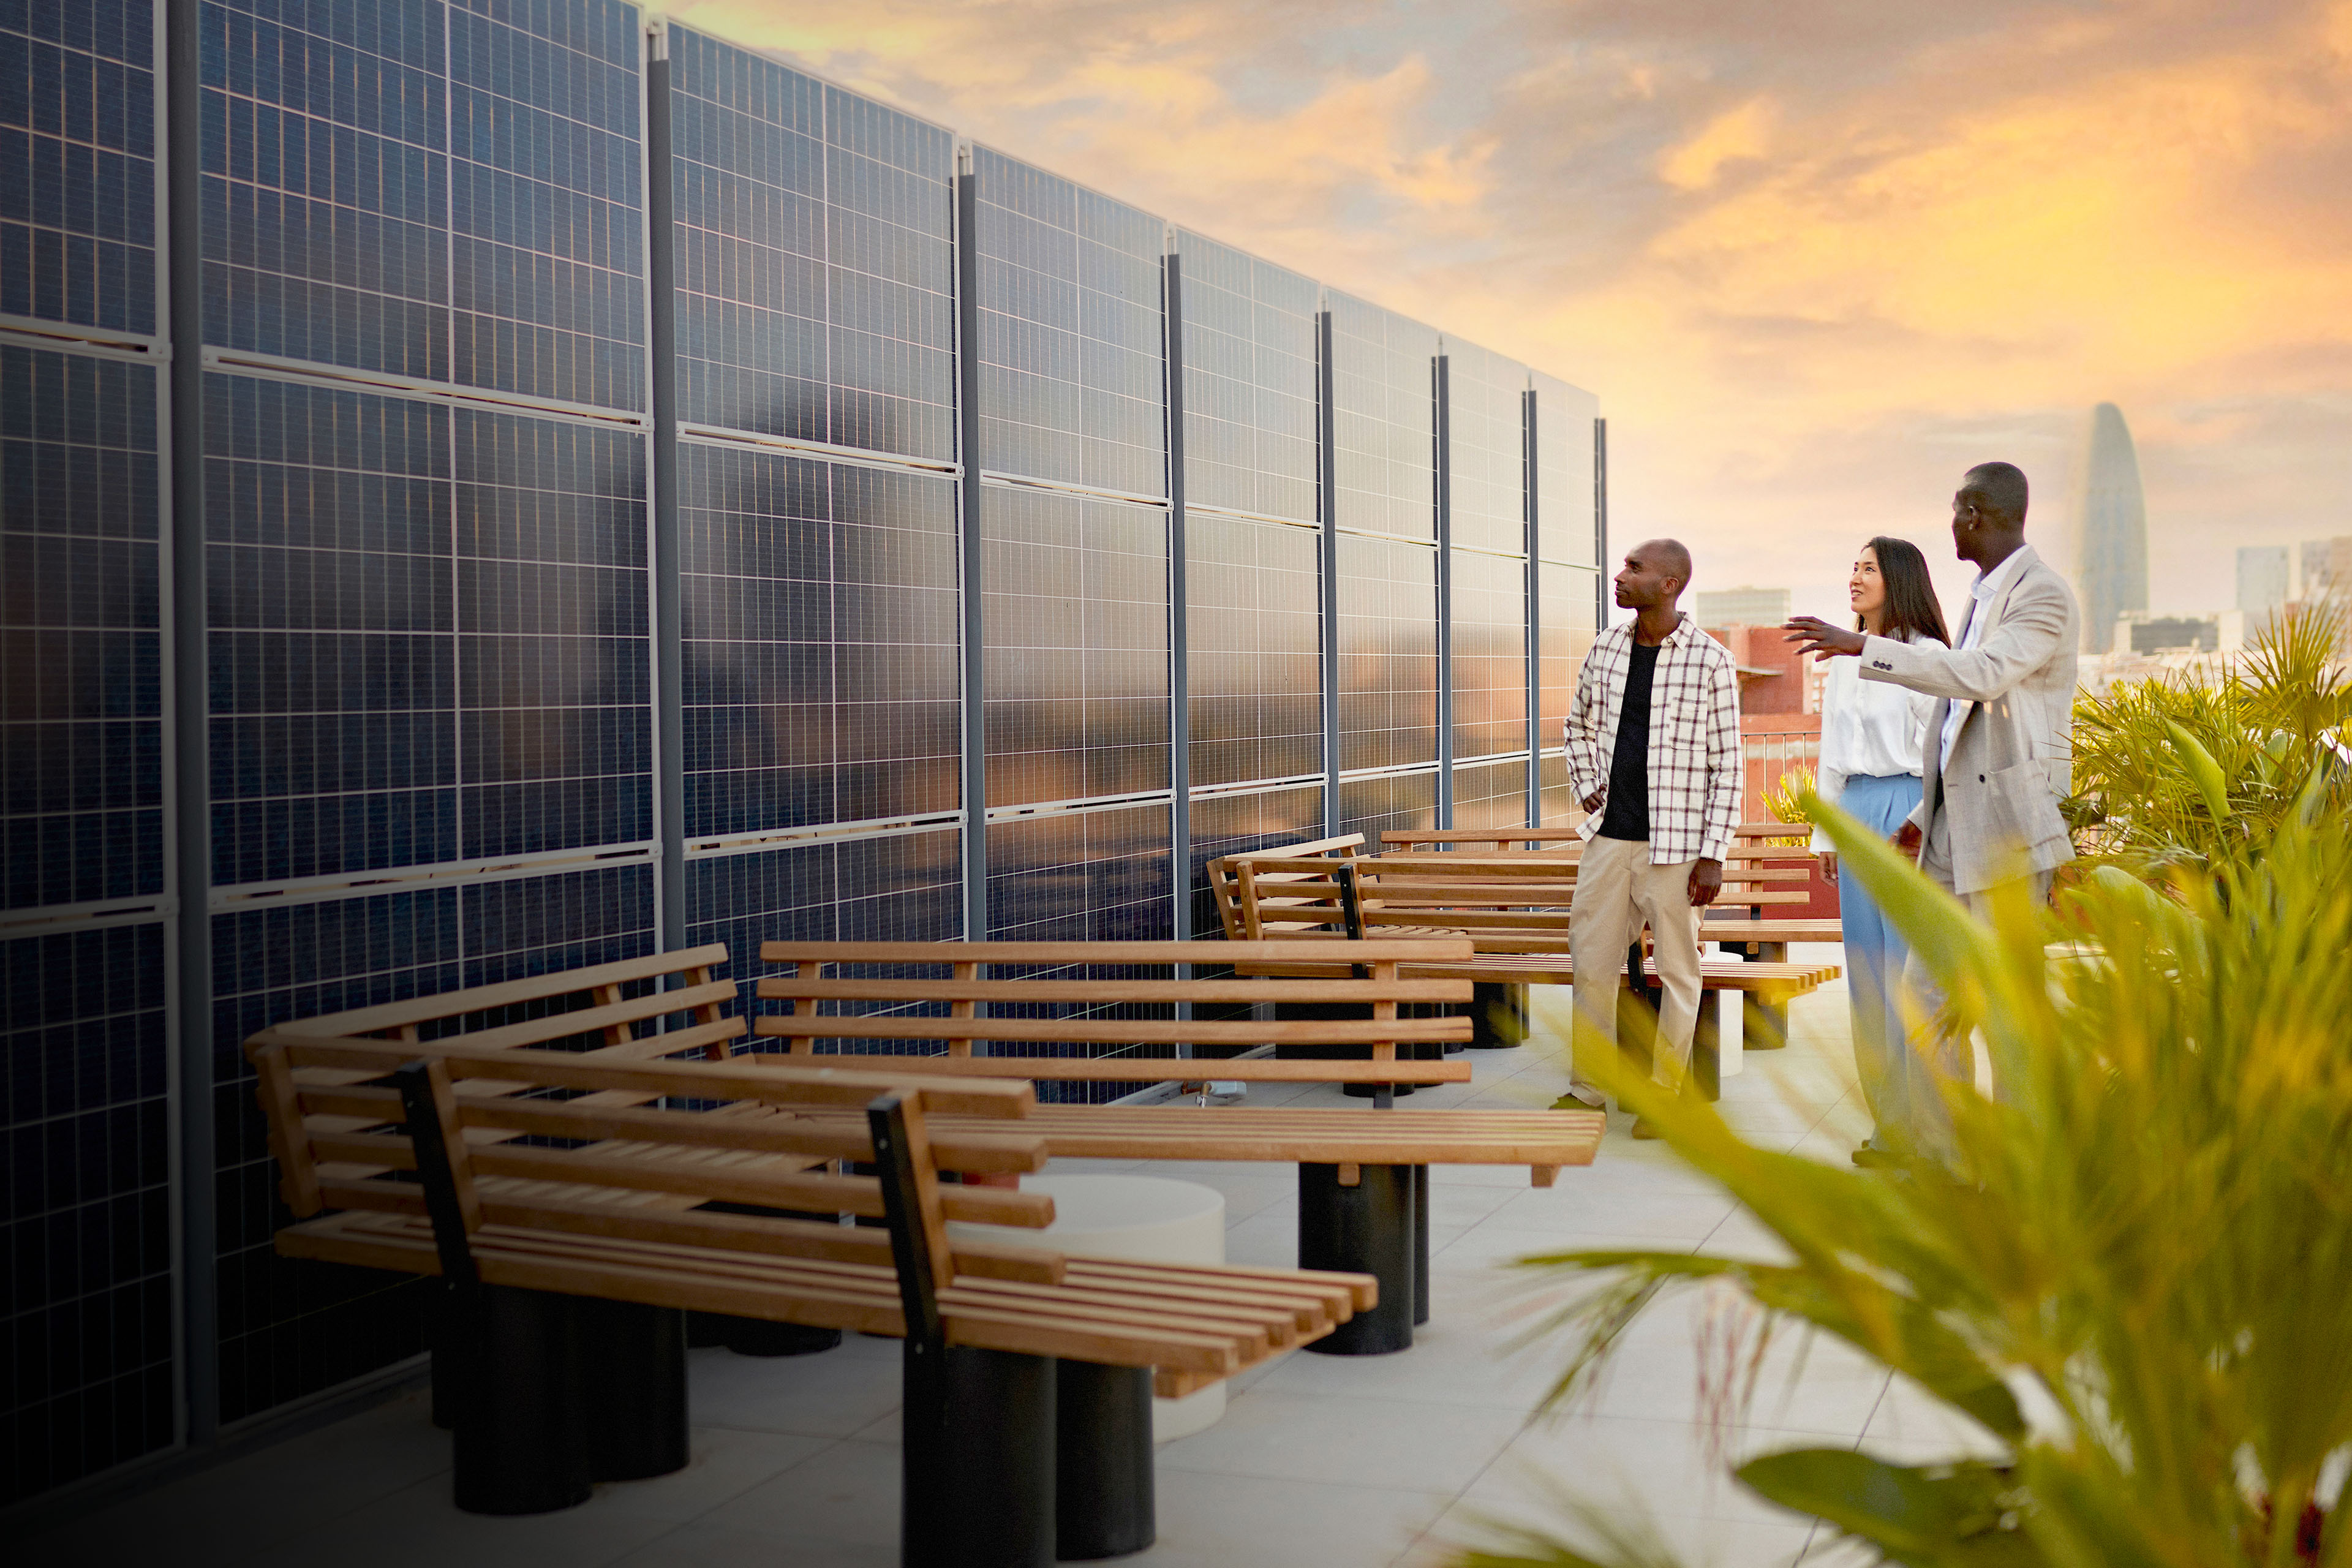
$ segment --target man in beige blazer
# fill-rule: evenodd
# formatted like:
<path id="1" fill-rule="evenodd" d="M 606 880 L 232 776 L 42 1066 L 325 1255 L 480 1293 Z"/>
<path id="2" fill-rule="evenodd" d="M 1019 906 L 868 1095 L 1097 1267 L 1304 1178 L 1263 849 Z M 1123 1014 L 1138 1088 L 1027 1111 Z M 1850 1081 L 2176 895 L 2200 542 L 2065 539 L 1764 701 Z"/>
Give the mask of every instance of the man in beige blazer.
<path id="1" fill-rule="evenodd" d="M 2029 490 L 2024 473 L 2006 462 L 1970 468 L 1952 503 L 1956 553 L 1979 568 L 1954 647 L 1864 636 L 1806 616 L 1789 621 L 1790 640 L 1820 657 L 1858 656 L 1863 679 L 1892 683 L 1935 698 L 1923 742 L 1923 798 L 1895 842 L 1917 857 L 1922 873 L 1984 915 L 1998 882 L 2027 877 L 2035 900 L 2046 900 L 2054 868 L 2074 856 L 2058 801 L 2070 792 L 2077 611 L 2070 588 L 2023 541 Z M 1940 1100 L 1927 1091 L 1913 1098 L 1913 1132 L 1922 1145 L 1933 1144 L 1942 1121 Z M 1966 1074 L 1971 1058 L 1967 1039 L 1945 1037 L 1924 1045 L 1946 1073 Z M 1906 979 L 1931 1010 L 1941 1003 L 1915 951 Z"/>

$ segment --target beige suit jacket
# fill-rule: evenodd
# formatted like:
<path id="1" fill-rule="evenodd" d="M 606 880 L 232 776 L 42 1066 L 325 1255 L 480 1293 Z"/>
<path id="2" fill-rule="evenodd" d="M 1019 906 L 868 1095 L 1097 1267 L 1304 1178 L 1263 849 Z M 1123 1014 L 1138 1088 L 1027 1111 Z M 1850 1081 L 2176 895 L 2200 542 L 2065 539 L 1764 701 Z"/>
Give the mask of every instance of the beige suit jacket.
<path id="1" fill-rule="evenodd" d="M 2049 870 L 2074 857 L 2070 836 L 2056 802 L 2071 792 L 2072 721 L 2076 685 L 2077 609 L 2064 580 L 2025 546 L 2027 560 L 2006 591 L 1985 602 L 1971 598 L 1958 635 L 1964 641 L 1972 618 L 1986 616 L 1975 647 L 1958 651 L 1931 641 L 1906 643 L 1871 636 L 1860 656 L 1861 676 L 1938 698 L 1928 715 L 1923 747 L 1923 800 L 1910 819 L 1928 834 L 1942 813 L 1951 845 L 1955 892 L 1979 892 L 2006 877 Z M 1953 701 L 1969 703 L 1948 758 L 1940 754 L 1947 715 Z"/>

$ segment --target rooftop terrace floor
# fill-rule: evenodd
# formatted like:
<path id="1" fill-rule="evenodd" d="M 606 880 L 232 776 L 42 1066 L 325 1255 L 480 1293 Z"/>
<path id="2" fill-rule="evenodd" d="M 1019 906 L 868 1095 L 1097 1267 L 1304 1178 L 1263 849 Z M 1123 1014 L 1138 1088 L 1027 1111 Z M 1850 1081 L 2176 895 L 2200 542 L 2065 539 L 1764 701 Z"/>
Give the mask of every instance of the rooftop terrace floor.
<path id="1" fill-rule="evenodd" d="M 1779 1339 L 1742 1426 L 1701 1421 L 1698 1342 L 1711 1309 L 1692 1297 L 1660 1302 L 1635 1323 L 1599 1396 L 1560 1415 L 1532 1415 L 1559 1363 L 1557 1350 L 1511 1351 L 1519 1326 L 1507 1318 L 1522 1278 L 1507 1260 L 1572 1246 L 1771 1248 L 1760 1226 L 1658 1143 L 1635 1143 L 1621 1113 L 1596 1163 L 1534 1190 L 1524 1169 L 1433 1169 L 1432 1317 L 1408 1352 L 1365 1359 L 1293 1353 L 1237 1379 L 1222 1422 L 1158 1450 L 1159 1543 L 1126 1564 L 1234 1568 L 1425 1568 L 1477 1537 L 1482 1519 L 1560 1520 L 1542 1500 L 1559 1487 L 1628 1518 L 1644 1515 L 1694 1568 L 1840 1565 L 1870 1560 L 1810 1521 L 1764 1504 L 1725 1478 L 1723 1459 L 1772 1447 L 1842 1444 L 1914 1463 L 1982 1445 L 1885 1373 L 1827 1340 Z M 236 1568 L 889 1568 L 897 1563 L 898 1345 L 856 1336 L 821 1356 L 761 1360 L 713 1350 L 693 1352 L 694 1460 L 678 1474 L 602 1487 L 579 1509 L 520 1520 L 465 1515 L 448 1501 L 449 1438 L 431 1426 L 420 1392 L 89 1516 L 35 1543 L 28 1563 Z M 1722 1113 L 1750 1140 L 1840 1163 L 1868 1126 L 1853 1082 L 1843 982 L 1795 1005 L 1789 1049 L 1750 1055 L 1723 1087 Z M 1150 1167 L 1225 1193 L 1232 1261 L 1294 1264 L 1295 1173 L 1287 1165 L 1196 1163 Z M 1475 1081 L 1420 1091 L 1413 1105 L 1547 1106 L 1566 1085 L 1556 1050 L 1473 1051 Z M 1063 1161 L 1056 1171 L 1130 1169 L 1125 1163 Z M 1286 1085 L 1256 1085 L 1254 1103 L 1293 1099 Z M 1319 1086 L 1297 1092 L 1299 1104 L 1340 1098 Z"/>

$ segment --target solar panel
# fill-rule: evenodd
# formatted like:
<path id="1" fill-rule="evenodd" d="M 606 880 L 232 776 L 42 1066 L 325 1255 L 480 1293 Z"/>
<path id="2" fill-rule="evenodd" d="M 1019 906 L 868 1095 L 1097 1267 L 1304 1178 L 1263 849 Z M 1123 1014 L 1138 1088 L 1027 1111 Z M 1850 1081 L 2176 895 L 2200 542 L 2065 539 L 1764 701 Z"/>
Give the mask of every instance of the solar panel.
<path id="1" fill-rule="evenodd" d="M 1527 562 L 1458 549 L 1451 552 L 1452 752 L 1464 760 L 1528 750 Z"/>
<path id="2" fill-rule="evenodd" d="M 1444 344 L 1447 365 L 1450 540 L 1454 545 L 1513 555 L 1527 553 L 1523 406 L 1528 374 L 1524 366 L 1451 336 Z"/>
<path id="3" fill-rule="evenodd" d="M 1530 376 L 1537 408 L 1538 525 L 1535 552 L 1545 560 L 1603 567 L 1596 553 L 1596 508 L 1593 421 L 1599 415 L 1598 401 L 1591 394 L 1538 372 Z"/>
<path id="4" fill-rule="evenodd" d="M 1320 773 L 1323 761 L 1320 679 L 1319 535 L 1308 530 L 1192 512 L 1187 521 L 1188 663 L 1191 778 L 1194 788 Z"/>
<path id="5" fill-rule="evenodd" d="M 152 12 L 145 0 L 85 0 L 74 5 L 15 5 L 0 10 L 0 145 L 6 146 L 0 179 L 0 313 L 148 335 L 157 331 L 155 110 Z"/>
<path id="6" fill-rule="evenodd" d="M 1520 826 L 1527 822 L 1528 798 L 1527 761 L 1523 758 L 1457 767 L 1453 770 L 1453 826 L 1457 828 L 1506 827 Z"/>
<path id="7" fill-rule="evenodd" d="M 953 143 L 949 132 L 683 27 L 672 26 L 670 37 L 679 405 L 681 421 L 940 460 L 953 459 Z"/>
<path id="8" fill-rule="evenodd" d="M 1434 549 L 1419 543 L 1342 534 L 1338 539 L 1339 617 L 1338 634 L 1340 767 L 1349 771 L 1431 763 L 1436 759 L 1436 564 Z"/>
<path id="9" fill-rule="evenodd" d="M 1339 527 L 1425 540 L 1435 538 L 1433 360 L 1441 345 L 1434 331 L 1368 303 L 1332 290 L 1326 295 L 1332 321 L 1332 422 L 1336 486 L 1333 513 Z"/>
<path id="10" fill-rule="evenodd" d="M 1134 795 L 1170 788 L 1171 732 L 1166 512 L 1160 509 L 1050 491 L 990 486 L 981 492 L 983 552 L 988 805 L 995 806 Z"/>
<path id="11" fill-rule="evenodd" d="M 1190 879 L 1192 933 L 1209 939 L 1222 930 L 1222 921 L 1211 900 L 1206 879 L 1207 862 L 1221 857 L 1322 837 L 1323 786 L 1318 783 L 1268 791 L 1206 796 L 1191 801 Z"/>
<path id="12" fill-rule="evenodd" d="M 1162 221 L 984 147 L 972 153 L 976 187 L 981 465 L 986 470 L 1152 497 L 1167 493 L 1161 296 Z"/>
<path id="13" fill-rule="evenodd" d="M 161 1447 L 173 1440 L 176 1386 L 169 1083 L 165 1048 L 165 927 L 160 921 L 46 933 L 0 942 L 0 1112 L 10 1152 L 10 1370 L 1 1422 L 12 1458 L 0 1479 L 0 1500 L 15 1501 Z"/>
<path id="14" fill-rule="evenodd" d="M 1318 517 L 1316 282 L 1192 232 L 1179 229 L 1174 245 L 1181 264 L 1184 389 L 1184 458 L 1187 503 L 1313 522 Z"/>
<path id="15" fill-rule="evenodd" d="M 694 839 L 820 824 L 866 822 L 954 811 L 960 803 L 961 673 L 955 485 L 948 477 L 821 461 L 775 452 L 690 443 L 681 446 L 680 539 L 684 588 L 686 835 Z"/>
<path id="16" fill-rule="evenodd" d="M 1378 847 L 1381 831 L 1432 828 L 1437 826 L 1438 776 L 1433 770 L 1341 779 L 1335 815 L 1339 833 L 1362 833 L 1369 847 Z"/>
<path id="17" fill-rule="evenodd" d="M 0 903 L 16 910 L 158 896 L 163 891 L 157 373 L 149 364 L 7 345 L 0 353 L 0 576 L 9 585 L 0 639 L 0 738 L 7 762 L 0 775 Z"/>

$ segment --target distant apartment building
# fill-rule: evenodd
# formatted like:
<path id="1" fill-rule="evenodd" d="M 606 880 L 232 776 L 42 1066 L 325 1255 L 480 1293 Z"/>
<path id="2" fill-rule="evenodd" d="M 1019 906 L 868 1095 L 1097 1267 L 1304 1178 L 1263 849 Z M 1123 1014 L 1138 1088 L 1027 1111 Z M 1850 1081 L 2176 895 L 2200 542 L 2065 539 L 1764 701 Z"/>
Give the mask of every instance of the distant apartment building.
<path id="1" fill-rule="evenodd" d="M 1696 616 L 1702 626 L 1710 628 L 1735 626 L 1779 626 L 1790 616 L 1792 593 L 1787 588 L 1738 587 L 1734 589 L 1698 593 L 1696 596 Z"/>
<path id="2" fill-rule="evenodd" d="M 2258 617 L 2277 612 L 2290 598 L 2291 553 L 2287 546 L 2242 546 L 2236 552 L 2236 610 L 2246 616 Z"/>
<path id="3" fill-rule="evenodd" d="M 2301 546 L 2301 598 L 2308 601 L 2329 597 L 2352 597 L 2352 534 L 2304 542 Z"/>

